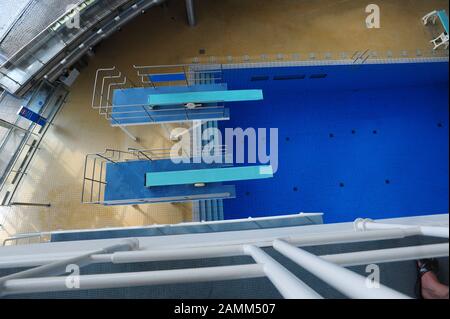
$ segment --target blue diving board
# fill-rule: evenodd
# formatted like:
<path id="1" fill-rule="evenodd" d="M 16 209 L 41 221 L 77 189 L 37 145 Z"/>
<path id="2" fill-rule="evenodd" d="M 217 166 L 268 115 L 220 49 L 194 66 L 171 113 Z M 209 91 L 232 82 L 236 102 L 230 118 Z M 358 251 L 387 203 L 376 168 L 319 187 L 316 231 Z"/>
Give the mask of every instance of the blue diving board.
<path id="1" fill-rule="evenodd" d="M 449 34 L 449 19 L 447 14 L 445 10 L 439 10 L 438 12 L 437 10 L 437 15 L 439 18 L 444 29 L 447 34 Z"/>
<path id="2" fill-rule="evenodd" d="M 188 92 L 184 93 L 158 94 L 150 94 L 148 98 L 148 104 L 157 106 L 168 105 L 177 105 L 191 103 L 205 103 L 228 102 L 250 101 L 263 100 L 263 94 L 262 90 L 230 90 L 228 91 Z"/>
<path id="3" fill-rule="evenodd" d="M 270 178 L 273 178 L 273 171 L 272 166 L 246 166 L 238 167 L 216 168 L 189 170 L 184 170 L 164 172 L 152 172 L 146 173 L 145 185 L 148 187 L 167 186 L 192 184 L 201 183 L 212 183 L 233 181 Z"/>
<path id="4" fill-rule="evenodd" d="M 161 74 L 149 75 L 148 77 L 150 81 L 155 83 L 168 82 L 185 81 L 187 80 L 186 75 L 185 73 L 170 73 L 168 74 Z"/>
<path id="5" fill-rule="evenodd" d="M 201 163 L 181 163 L 177 164 L 168 159 L 163 160 L 145 161 L 132 161 L 106 164 L 106 182 L 103 199 L 104 205 L 108 206 L 127 205 L 166 202 L 183 202 L 191 200 L 222 199 L 235 198 L 236 192 L 234 185 L 224 185 L 221 183 L 212 183 L 200 188 L 193 185 L 178 185 L 149 188 L 145 186 L 145 179 L 146 173 L 150 171 L 154 172 L 183 170 L 192 169 L 198 169 L 214 167 L 218 168 L 226 166 L 225 164 L 215 163 L 211 164 Z"/>

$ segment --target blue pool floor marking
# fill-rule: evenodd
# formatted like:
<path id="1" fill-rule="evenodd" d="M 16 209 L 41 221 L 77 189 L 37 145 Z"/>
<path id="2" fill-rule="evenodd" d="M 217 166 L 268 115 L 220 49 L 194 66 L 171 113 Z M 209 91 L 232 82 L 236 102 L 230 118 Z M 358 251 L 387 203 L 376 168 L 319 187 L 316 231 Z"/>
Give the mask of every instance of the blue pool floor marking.
<path id="1" fill-rule="evenodd" d="M 264 165 L 266 166 L 249 166 L 237 167 L 215 168 L 192 170 L 184 170 L 165 172 L 150 172 L 146 174 L 145 183 L 147 187 L 163 186 L 205 183 L 212 183 L 243 180 L 273 178 L 273 170 L 271 166 Z"/>
<path id="2" fill-rule="evenodd" d="M 264 99 L 262 90 L 230 90 L 228 91 L 214 91 L 194 92 L 159 94 L 150 94 L 148 98 L 148 105 L 175 105 L 191 103 L 204 103 L 227 102 L 252 101 Z"/>

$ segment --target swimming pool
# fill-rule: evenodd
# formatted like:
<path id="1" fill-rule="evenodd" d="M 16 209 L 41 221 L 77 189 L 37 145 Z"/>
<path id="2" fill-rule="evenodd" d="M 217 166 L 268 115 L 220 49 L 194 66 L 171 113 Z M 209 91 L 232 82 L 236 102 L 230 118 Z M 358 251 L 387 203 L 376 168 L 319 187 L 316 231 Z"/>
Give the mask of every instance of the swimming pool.
<path id="1" fill-rule="evenodd" d="M 325 212 L 324 219 L 326 223 L 351 221 L 358 217 L 384 218 L 442 213 L 448 213 L 449 172 L 448 87 L 448 60 L 432 59 L 426 62 L 373 63 L 361 65 L 338 63 L 327 65 L 254 66 L 248 65 L 244 68 L 225 67 L 223 76 L 230 89 L 264 89 L 264 101 L 229 104 L 231 120 L 219 122 L 221 130 L 225 128 L 278 128 L 279 141 L 278 170 L 273 179 L 235 182 L 238 197 L 224 201 L 225 219 L 266 216 L 302 212 Z"/>

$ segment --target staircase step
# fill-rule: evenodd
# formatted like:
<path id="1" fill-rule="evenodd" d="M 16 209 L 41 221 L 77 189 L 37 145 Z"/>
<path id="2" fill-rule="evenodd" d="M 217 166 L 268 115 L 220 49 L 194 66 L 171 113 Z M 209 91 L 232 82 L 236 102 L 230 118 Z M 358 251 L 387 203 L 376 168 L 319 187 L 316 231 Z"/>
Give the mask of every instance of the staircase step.
<path id="1" fill-rule="evenodd" d="M 216 201 L 218 201 L 218 220 L 224 220 L 224 212 L 223 201 L 224 200 L 220 199 Z"/>
<path id="2" fill-rule="evenodd" d="M 210 219 L 214 221 L 218 220 L 217 202 L 217 200 L 213 199 L 215 200 L 211 200 L 211 211 L 212 219 Z"/>
<path id="3" fill-rule="evenodd" d="M 206 205 L 205 201 L 201 200 L 200 203 L 200 221 L 205 221 L 207 220 L 206 211 L 205 207 Z"/>
<path id="4" fill-rule="evenodd" d="M 206 209 L 207 219 L 208 221 L 212 221 L 213 219 L 212 211 L 211 200 L 206 200 Z"/>
<path id="5" fill-rule="evenodd" d="M 195 222 L 199 222 L 201 220 L 200 217 L 200 205 L 199 201 L 194 201 L 192 204 L 192 221 Z"/>

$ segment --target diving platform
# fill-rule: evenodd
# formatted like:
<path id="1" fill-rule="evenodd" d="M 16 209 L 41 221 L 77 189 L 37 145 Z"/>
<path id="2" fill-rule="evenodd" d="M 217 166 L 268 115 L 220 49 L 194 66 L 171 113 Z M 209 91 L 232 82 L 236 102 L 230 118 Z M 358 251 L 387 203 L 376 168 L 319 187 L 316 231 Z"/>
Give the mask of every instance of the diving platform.
<path id="1" fill-rule="evenodd" d="M 195 121 L 221 121 L 230 119 L 230 111 L 226 104 L 232 102 L 258 101 L 263 100 L 263 91 L 254 89 L 248 90 L 229 90 L 222 76 L 223 71 L 221 65 L 179 65 L 157 66 L 133 66 L 141 83 L 137 84 L 126 76 L 115 67 L 97 69 L 92 98 L 92 107 L 108 120 L 109 124 L 114 127 L 119 127 L 134 140 L 138 140 L 125 127 L 130 126 L 186 122 Z"/>
<path id="2" fill-rule="evenodd" d="M 197 187 L 193 184 L 189 184 L 177 185 L 177 184 L 152 187 L 147 187 L 146 182 L 146 175 L 149 171 L 154 172 L 171 172 L 194 169 L 199 170 L 212 167 L 217 168 L 222 168 L 226 164 L 185 163 L 175 164 L 169 159 L 149 161 L 147 160 L 110 163 L 106 163 L 106 184 L 104 194 L 104 205 L 126 205 L 141 204 L 163 202 L 182 202 L 194 200 L 235 198 L 236 194 L 235 185 L 225 185 L 220 182 L 209 183 L 203 187 Z"/>
<path id="3" fill-rule="evenodd" d="M 172 105 L 168 104 L 151 107 L 148 103 L 149 96 L 164 94 L 182 94 L 211 91 L 226 91 L 228 85 L 222 83 L 218 84 L 206 84 L 187 86 L 169 86 L 121 89 L 114 90 L 113 95 L 113 104 L 108 116 L 111 126 L 126 126 L 156 124 L 197 120 L 212 121 L 229 120 L 230 116 L 229 109 L 218 103 L 208 103 L 193 109 L 187 109 L 184 104 Z"/>
<path id="4" fill-rule="evenodd" d="M 231 199 L 236 197 L 236 187 L 228 182 L 244 180 L 273 178 L 274 174 L 272 167 L 268 165 L 239 166 L 235 167 L 227 163 L 227 154 L 219 154 L 211 157 L 212 163 L 205 163 L 202 156 L 170 158 L 166 150 L 133 150 L 125 151 L 107 150 L 101 154 L 90 154 L 86 156 L 82 196 L 82 203 L 99 204 L 107 206 L 122 205 L 135 205 L 152 203 L 171 202 L 201 201 Z"/>

